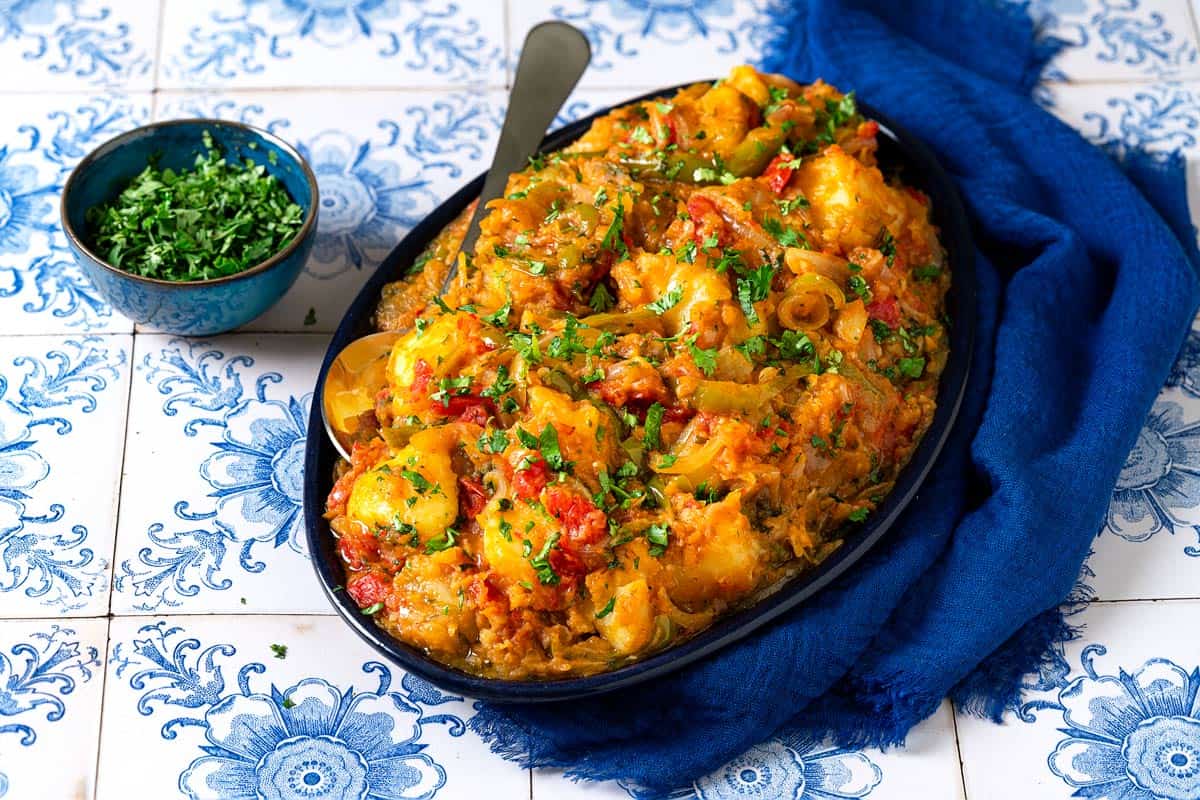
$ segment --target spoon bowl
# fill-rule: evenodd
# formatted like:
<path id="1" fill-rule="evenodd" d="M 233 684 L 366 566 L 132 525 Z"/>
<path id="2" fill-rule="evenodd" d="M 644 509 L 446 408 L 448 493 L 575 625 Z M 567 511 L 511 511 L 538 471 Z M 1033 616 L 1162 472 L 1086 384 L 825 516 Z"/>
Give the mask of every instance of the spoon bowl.
<path id="1" fill-rule="evenodd" d="M 472 252 L 488 202 L 502 195 L 509 175 L 522 169 L 537 151 L 546 132 L 590 62 L 590 45 L 582 32 L 567 23 L 548 20 L 531 29 L 524 42 L 497 147 L 461 247 L 461 252 Z M 325 430 L 341 456 L 349 461 L 353 441 L 370 418 L 364 415 L 373 410 L 376 396 L 386 384 L 385 366 L 390 349 L 404 332 L 390 331 L 365 336 L 351 343 L 337 355 L 330 367 L 321 392 L 321 407 Z M 453 260 L 440 290 L 444 294 L 455 277 L 460 257 Z"/>

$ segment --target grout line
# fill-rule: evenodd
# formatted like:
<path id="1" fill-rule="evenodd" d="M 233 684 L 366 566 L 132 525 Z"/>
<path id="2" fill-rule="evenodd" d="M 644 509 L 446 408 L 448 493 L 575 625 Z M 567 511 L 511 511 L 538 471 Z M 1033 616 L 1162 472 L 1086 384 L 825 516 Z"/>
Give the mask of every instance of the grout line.
<path id="1" fill-rule="evenodd" d="M 154 68 L 152 82 L 152 90 L 156 94 L 160 85 L 163 50 L 163 39 L 164 23 L 166 12 L 166 0 L 159 0 L 159 12 L 156 29 L 155 56 Z"/>
<path id="2" fill-rule="evenodd" d="M 123 504 L 126 472 L 126 463 L 130 450 L 132 399 L 138 347 L 136 331 L 129 338 L 128 377 L 129 381 L 125 405 L 125 418 L 122 439 L 122 452 L 117 477 L 117 486 L 116 501 L 113 518 L 112 558 L 111 558 L 108 602 L 106 615 L 111 623 L 113 602 L 115 595 L 115 580 L 117 568 L 118 546 L 121 512 Z"/>
<path id="3" fill-rule="evenodd" d="M 1187 2 L 1185 5 L 1186 11 L 1192 23 L 1193 31 L 1193 47 L 1200 49 L 1200 16 L 1197 11 L 1200 10 L 1194 2 Z"/>
<path id="4" fill-rule="evenodd" d="M 953 700 L 949 700 L 952 725 L 954 736 L 956 752 L 958 758 L 960 782 L 963 800 L 968 800 L 967 787 L 965 776 L 965 762 L 963 756 L 957 723 L 957 710 Z"/>
<path id="5" fill-rule="evenodd" d="M 100 709 L 97 732 L 95 754 L 95 765 L 93 773 L 92 796 L 93 800 L 98 796 L 99 778 L 101 763 L 101 746 L 106 716 L 104 712 L 105 708 L 110 653 L 112 645 L 112 621 L 110 617 L 106 626 L 105 646 L 103 668 L 100 680 Z"/>

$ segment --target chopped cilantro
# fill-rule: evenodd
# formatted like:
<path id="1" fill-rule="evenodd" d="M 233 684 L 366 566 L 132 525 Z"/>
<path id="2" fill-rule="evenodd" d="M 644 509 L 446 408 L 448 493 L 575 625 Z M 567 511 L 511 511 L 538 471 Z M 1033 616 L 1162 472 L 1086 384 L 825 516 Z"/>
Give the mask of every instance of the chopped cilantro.
<path id="1" fill-rule="evenodd" d="M 669 525 L 656 523 L 649 526 L 646 530 L 646 537 L 651 546 L 648 549 L 649 554 L 654 557 L 659 557 L 664 554 L 669 544 L 669 538 L 670 530 Z"/>
<path id="2" fill-rule="evenodd" d="M 858 523 L 864 521 L 867 517 L 869 513 L 867 509 L 862 508 L 858 508 L 849 513 L 847 518 L 852 522 Z"/>
<path id="3" fill-rule="evenodd" d="M 281 660 L 286 658 L 289 646 L 281 644 L 270 644 L 269 646 L 274 655 L 274 657 Z"/>
<path id="4" fill-rule="evenodd" d="M 647 409 L 645 422 L 643 439 L 645 446 L 649 449 L 659 449 L 661 445 L 661 426 L 665 410 L 661 403 L 655 402 Z"/>
<path id="5" fill-rule="evenodd" d="M 455 546 L 458 533 L 454 528 L 446 528 L 443 536 L 431 540 L 426 543 L 425 550 L 427 554 L 443 551 L 451 547 Z"/>
<path id="6" fill-rule="evenodd" d="M 679 303 L 683 295 L 682 287 L 676 283 L 672 283 L 664 295 L 657 300 L 648 304 L 647 307 L 657 315 L 661 315 Z"/>
<path id="7" fill-rule="evenodd" d="M 611 614 L 614 609 L 616 600 L 615 595 L 609 599 L 602 609 L 599 610 L 595 615 L 595 619 L 601 619 Z"/>
<path id="8" fill-rule="evenodd" d="M 696 365 L 706 376 L 711 377 L 716 369 L 717 350 L 715 348 L 709 349 L 700 348 L 696 344 L 697 337 L 693 336 L 688 341 L 688 345 L 689 351 Z"/>
<path id="9" fill-rule="evenodd" d="M 901 375 L 911 378 L 916 379 L 920 378 L 924 372 L 927 360 L 923 357 L 905 358 L 900 358 L 897 362 L 897 367 Z"/>
<path id="10" fill-rule="evenodd" d="M 598 313 L 606 311 L 612 308 L 615 304 L 615 300 L 605 284 L 602 282 L 597 285 L 593 292 L 588 304 L 593 311 Z"/>

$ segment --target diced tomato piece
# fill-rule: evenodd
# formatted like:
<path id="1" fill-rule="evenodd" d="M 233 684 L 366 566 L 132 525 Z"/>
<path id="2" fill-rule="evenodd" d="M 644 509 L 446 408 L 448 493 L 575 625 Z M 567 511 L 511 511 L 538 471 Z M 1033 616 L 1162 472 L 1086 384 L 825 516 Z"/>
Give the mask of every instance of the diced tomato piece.
<path id="1" fill-rule="evenodd" d="M 574 545 L 591 544 L 603 539 L 607 533 L 607 519 L 604 513 L 588 498 L 578 493 L 566 489 L 554 487 L 546 495 L 546 510 L 562 523 L 567 541 Z"/>
<path id="2" fill-rule="evenodd" d="M 484 486 L 479 480 L 468 477 L 459 477 L 458 482 L 460 487 L 459 498 L 460 512 L 469 519 L 475 518 L 487 503 L 488 496 Z"/>
<path id="3" fill-rule="evenodd" d="M 414 366 L 414 379 L 411 385 L 411 391 L 414 396 L 421 396 L 425 395 L 432 380 L 433 374 L 433 370 L 430 364 L 423 359 L 418 359 Z"/>
<path id="4" fill-rule="evenodd" d="M 339 553 L 344 563 L 352 570 L 362 569 L 379 556 L 379 544 L 377 539 L 369 534 L 350 533 L 339 539 L 338 544 Z"/>
<path id="5" fill-rule="evenodd" d="M 782 195 L 795 172 L 795 168 L 787 165 L 795 161 L 795 157 L 789 154 L 779 153 L 768 165 L 761 176 L 766 182 L 769 188 L 777 195 Z"/>
<path id="6" fill-rule="evenodd" d="M 694 225 L 693 237 L 698 244 L 702 245 L 715 235 L 717 239 L 717 245 L 721 247 L 726 246 L 728 235 L 724 219 L 720 214 L 715 203 L 705 196 L 694 194 L 688 200 L 686 205 L 687 211 Z"/>
<path id="7" fill-rule="evenodd" d="M 866 139 L 873 138 L 877 135 L 879 128 L 878 122 L 871 120 L 867 120 L 860 124 L 856 130 L 856 137 Z"/>
<path id="8" fill-rule="evenodd" d="M 900 316 L 898 304 L 895 298 L 888 298 L 870 303 L 866 308 L 868 315 L 873 319 L 877 319 L 893 327 L 897 325 L 900 321 Z"/>
<path id="9" fill-rule="evenodd" d="M 523 469 L 514 471 L 512 480 L 515 492 L 521 499 L 531 499 L 537 497 L 548 482 L 548 468 L 545 462 L 540 459 L 530 463 Z"/>
<path id="10" fill-rule="evenodd" d="M 663 116 L 664 123 L 668 130 L 668 135 L 664 146 L 668 146 L 677 143 L 678 137 L 677 122 L 672 114 L 667 114 Z"/>
<path id="11" fill-rule="evenodd" d="M 371 572 L 356 577 L 347 582 L 346 591 L 360 608 L 368 608 L 378 603 L 385 602 L 390 593 L 390 586 L 385 578 L 375 573 Z"/>
<path id="12" fill-rule="evenodd" d="M 664 420 L 669 421 L 682 421 L 690 419 L 696 414 L 696 410 L 682 405 L 670 405 L 665 408 L 664 415 Z"/>
<path id="13" fill-rule="evenodd" d="M 472 394 L 449 397 L 447 406 L 440 403 L 434 403 L 433 410 L 446 416 L 457 417 L 465 421 L 480 425 L 484 425 L 489 418 L 497 413 L 495 405 L 490 398 L 483 398 Z"/>

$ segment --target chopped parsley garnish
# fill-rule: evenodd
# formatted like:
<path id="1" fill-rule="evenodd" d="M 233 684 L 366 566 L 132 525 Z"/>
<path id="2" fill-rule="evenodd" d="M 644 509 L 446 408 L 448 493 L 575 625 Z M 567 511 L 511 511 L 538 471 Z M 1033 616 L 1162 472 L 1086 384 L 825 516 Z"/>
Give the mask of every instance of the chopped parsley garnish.
<path id="1" fill-rule="evenodd" d="M 748 359 L 753 360 L 755 356 L 762 355 L 765 351 L 766 337 L 760 335 L 749 338 L 734 347 L 744 354 Z"/>
<path id="2" fill-rule="evenodd" d="M 889 267 L 893 265 L 896 257 L 896 247 L 894 239 L 888 228 L 884 228 L 880 235 L 879 251 L 886 257 L 886 262 Z"/>
<path id="3" fill-rule="evenodd" d="M 607 602 L 595 615 L 595 619 L 601 619 L 612 613 L 614 609 L 616 599 L 614 594 Z"/>
<path id="4" fill-rule="evenodd" d="M 544 261 L 531 260 L 528 264 L 528 272 L 535 276 L 541 276 L 545 274 L 547 268 Z"/>
<path id="5" fill-rule="evenodd" d="M 534 569 L 538 579 L 542 585 L 557 585 L 560 581 L 560 577 L 555 571 L 549 561 L 549 553 L 557 544 L 561 536 L 560 532 L 556 531 L 551 533 L 538 553 L 528 560 Z M 528 539 L 525 544 L 529 545 Z"/>
<path id="6" fill-rule="evenodd" d="M 661 315 L 679 303 L 683 295 L 682 287 L 675 283 L 672 283 L 664 295 L 657 300 L 648 304 L 645 306 L 657 315 Z"/>
<path id="7" fill-rule="evenodd" d="M 378 612 L 384 608 L 384 602 L 377 602 L 361 610 L 360 614 L 367 615 L 372 615 Z"/>
<path id="8" fill-rule="evenodd" d="M 918 379 L 923 375 L 926 364 L 926 359 L 922 357 L 900 358 L 897 362 L 897 368 L 900 374 L 909 378 Z"/>
<path id="9" fill-rule="evenodd" d="M 646 538 L 650 544 L 648 551 L 651 556 L 655 557 L 659 557 L 664 554 L 669 544 L 669 538 L 670 530 L 669 526 L 665 524 L 656 523 L 649 526 L 646 530 Z"/>
<path id="10" fill-rule="evenodd" d="M 547 423 L 537 440 L 540 451 L 548 466 L 553 470 L 560 472 L 570 471 L 574 463 L 563 458 L 556 430 L 552 424 Z"/>
<path id="11" fill-rule="evenodd" d="M 781 245 L 785 247 L 798 247 L 804 249 L 811 249 L 806 237 L 794 229 L 783 224 L 780 220 L 773 218 L 765 218 L 762 222 L 762 227 L 769 234 Z"/>
<path id="12" fill-rule="evenodd" d="M 480 396 L 499 401 L 500 397 L 515 387 L 515 382 L 510 379 L 508 367 L 504 365 L 500 365 L 497 369 L 496 376 L 492 384 L 480 392 Z"/>
<path id="13" fill-rule="evenodd" d="M 274 655 L 274 657 L 281 660 L 286 658 L 288 650 L 288 646 L 283 644 L 270 644 L 269 646 Z"/>
<path id="14" fill-rule="evenodd" d="M 796 208 L 806 208 L 810 204 L 804 196 L 800 195 L 788 200 L 781 200 L 775 201 L 781 214 L 785 216 L 789 214 Z"/>
<path id="15" fill-rule="evenodd" d="M 420 473 L 414 470 L 408 469 L 401 470 L 401 476 L 408 480 L 419 494 L 423 494 L 433 488 L 433 484 Z"/>
<path id="16" fill-rule="evenodd" d="M 678 249 L 674 253 L 676 259 L 688 263 L 694 263 L 698 250 L 698 246 L 694 240 L 689 239 Z"/>
<path id="17" fill-rule="evenodd" d="M 913 278 L 917 281 L 926 282 L 931 282 L 939 277 L 942 271 L 937 265 L 931 264 L 915 267 L 912 271 Z"/>
<path id="18" fill-rule="evenodd" d="M 601 282 L 596 287 L 593 292 L 588 304 L 593 311 L 598 313 L 606 311 L 612 308 L 615 304 L 615 300 L 605 284 Z"/>
<path id="19" fill-rule="evenodd" d="M 518 440 L 522 446 L 528 449 L 538 449 L 540 444 L 538 437 L 518 426 L 516 429 L 516 433 Z"/>
<path id="20" fill-rule="evenodd" d="M 455 546 L 458 533 L 454 528 L 446 528 L 443 536 L 431 540 L 426 543 L 425 550 L 427 554 L 443 551 Z"/>
<path id="21" fill-rule="evenodd" d="M 669 468 L 675 464 L 679 456 L 672 454 L 663 454 L 660 459 L 658 465 L 657 465 L 659 469 L 664 469 Z"/>
<path id="22" fill-rule="evenodd" d="M 847 282 L 849 289 L 865 303 L 869 303 L 871 299 L 871 291 L 865 279 L 860 275 L 855 274 L 850 276 Z"/>
<path id="23" fill-rule="evenodd" d="M 507 301 L 493 313 L 480 318 L 486 323 L 497 326 L 504 326 L 511 311 L 511 301 Z"/>
<path id="24" fill-rule="evenodd" d="M 643 439 L 645 446 L 649 449 L 659 449 L 661 445 L 661 426 L 665 410 L 661 403 L 655 402 L 647 409 L 645 422 Z"/>
<path id="25" fill-rule="evenodd" d="M 445 409 L 449 407 L 451 397 L 464 395 L 469 393 L 472 380 L 468 375 L 458 377 L 442 377 L 438 382 L 438 390 L 430 395 L 431 399 L 442 404 Z"/>
<path id="26" fill-rule="evenodd" d="M 151 162 L 110 202 L 89 208 L 85 216 L 91 233 L 89 245 L 110 264 L 129 273 L 169 281 L 198 281 L 237 274 L 279 253 L 301 227 L 304 212 L 266 167 L 219 152 L 208 131 L 202 132 L 203 153 L 197 153 L 191 169 L 165 170 Z"/>
<path id="27" fill-rule="evenodd" d="M 753 304 L 767 298 L 775 272 L 775 267 L 770 263 L 765 263 L 759 267 L 744 274 L 737 279 L 736 284 L 738 301 L 748 321 L 752 323 L 757 323 L 759 318 Z"/>
<path id="28" fill-rule="evenodd" d="M 706 376 L 711 377 L 716 369 L 717 351 L 715 348 L 709 349 L 701 348 L 696 345 L 697 336 L 693 336 L 687 342 L 690 354 L 697 366 Z"/>
<path id="29" fill-rule="evenodd" d="M 630 140 L 642 144 L 653 144 L 654 140 L 645 126 L 639 125 L 631 131 Z"/>
<path id="30" fill-rule="evenodd" d="M 868 517 L 869 513 L 867 509 L 861 508 L 851 511 L 847 518 L 852 522 L 858 523 L 863 521 Z"/>
<path id="31" fill-rule="evenodd" d="M 894 334 L 893 329 L 883 321 L 878 319 L 870 319 L 869 323 L 875 339 L 877 342 L 882 343 L 888 341 Z"/>
<path id="32" fill-rule="evenodd" d="M 615 215 L 601 243 L 603 249 L 616 252 L 620 260 L 628 259 L 628 250 L 623 240 L 624 218 L 624 208 L 619 202 L 610 207 Z"/>
<path id="33" fill-rule="evenodd" d="M 772 341 L 779 351 L 780 357 L 788 360 L 799 361 L 817 358 L 815 346 L 811 339 L 806 333 L 789 330 L 784 330 L 778 339 Z"/>

